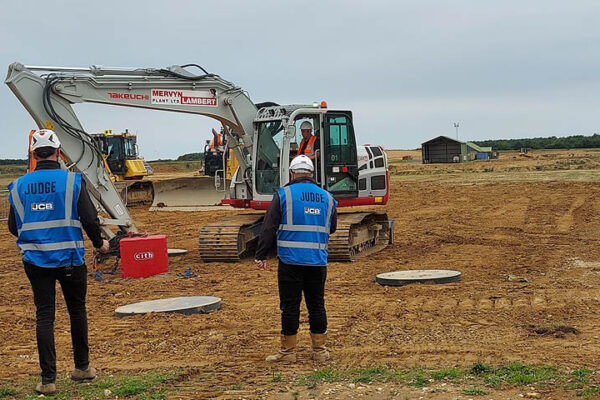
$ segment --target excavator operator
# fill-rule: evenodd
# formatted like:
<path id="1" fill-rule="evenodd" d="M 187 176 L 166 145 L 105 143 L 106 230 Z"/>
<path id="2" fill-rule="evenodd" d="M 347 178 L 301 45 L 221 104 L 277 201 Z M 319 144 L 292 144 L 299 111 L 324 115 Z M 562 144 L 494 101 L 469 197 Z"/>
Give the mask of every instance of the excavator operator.
<path id="1" fill-rule="evenodd" d="M 211 140 L 210 147 L 211 151 L 215 152 L 223 147 L 223 136 L 222 130 L 220 133 L 216 134 L 215 135 L 213 131 L 213 139 Z"/>
<path id="2" fill-rule="evenodd" d="M 303 138 L 299 146 L 298 150 L 297 155 L 304 155 L 308 156 L 311 160 L 315 160 L 315 156 L 318 156 L 320 143 L 317 135 L 312 135 L 312 125 L 309 121 L 305 121 L 301 124 L 300 128 Z"/>

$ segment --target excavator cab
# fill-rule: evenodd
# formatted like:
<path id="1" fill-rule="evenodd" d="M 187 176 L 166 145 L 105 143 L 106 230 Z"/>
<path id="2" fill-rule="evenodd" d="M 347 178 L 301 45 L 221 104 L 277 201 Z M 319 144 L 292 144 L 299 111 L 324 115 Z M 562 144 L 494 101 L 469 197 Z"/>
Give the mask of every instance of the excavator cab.
<path id="1" fill-rule="evenodd" d="M 313 161 L 315 165 L 315 181 L 322 187 L 330 192 L 337 198 L 356 198 L 358 194 L 358 171 L 356 141 L 352 121 L 352 113 L 348 111 L 328 111 L 321 108 L 309 109 L 286 110 L 285 115 L 291 114 L 289 119 L 284 118 L 256 122 L 256 130 L 258 135 L 255 174 L 256 192 L 260 195 L 272 196 L 275 191 L 289 181 L 289 162 L 297 155 L 302 138 L 300 131 L 300 125 L 305 121 L 309 121 L 313 127 L 313 135 L 317 136 L 318 140 L 314 141 L 316 149 Z"/>
<path id="2" fill-rule="evenodd" d="M 358 178 L 357 149 L 355 135 L 352 122 L 352 113 L 349 111 L 328 111 L 324 116 L 322 142 L 324 145 L 321 151 L 321 159 L 323 187 L 337 198 L 354 198 L 358 197 Z"/>
<path id="3" fill-rule="evenodd" d="M 144 164 L 143 160 L 138 157 L 137 145 L 136 141 L 137 139 L 136 135 L 128 132 L 128 130 L 122 133 L 114 133 L 110 130 L 105 130 L 104 133 L 91 135 L 104 157 L 112 178 L 116 181 L 128 179 L 139 179 L 148 175 L 148 171 Z"/>

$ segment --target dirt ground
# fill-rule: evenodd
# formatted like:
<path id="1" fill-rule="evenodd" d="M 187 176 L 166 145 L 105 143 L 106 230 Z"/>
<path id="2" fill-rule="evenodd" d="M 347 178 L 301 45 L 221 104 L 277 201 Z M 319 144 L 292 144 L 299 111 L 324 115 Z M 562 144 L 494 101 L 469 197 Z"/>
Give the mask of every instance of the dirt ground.
<path id="1" fill-rule="evenodd" d="M 600 173 L 597 169 L 600 151 L 541 151 L 530 159 L 514 159 L 512 153 L 492 161 L 445 165 L 421 165 L 418 160 L 404 161 L 391 151 L 392 182 L 390 203 L 380 208 L 395 219 L 395 243 L 382 252 L 350 263 L 330 263 L 325 297 L 329 320 L 329 345 L 333 358 L 332 367 L 342 369 L 383 365 L 396 368 L 467 366 L 479 361 L 494 365 L 510 361 L 571 367 L 597 367 L 600 359 L 600 248 L 597 237 L 600 231 Z M 181 391 L 190 398 L 278 398 L 268 384 L 276 371 L 290 377 L 312 371 L 306 312 L 301 313 L 300 362 L 294 366 L 271 366 L 262 359 L 277 347 L 279 320 L 275 258 L 270 260 L 268 272 L 259 272 L 251 260 L 235 263 L 201 263 L 196 251 L 198 231 L 203 224 L 216 221 L 234 211 L 179 213 L 150 212 L 140 207 L 130 210 L 140 230 L 168 234 L 168 246 L 190 250 L 186 256 L 170 259 L 169 275 L 135 280 L 117 278 L 100 283 L 89 276 L 88 304 L 91 356 L 95 365 L 108 372 L 136 371 L 180 367 L 191 373 L 213 373 L 221 388 L 236 385 L 237 391 L 228 392 L 196 380 L 181 383 Z M 16 379 L 38 374 L 35 340 L 35 312 L 30 288 L 12 237 L 5 229 L 1 234 L 0 299 L 0 379 Z M 117 319 L 113 309 L 132 302 L 184 295 L 211 295 L 223 298 L 222 310 L 206 315 L 151 315 Z M 410 285 L 402 287 L 382 287 L 373 281 L 376 273 L 409 269 L 452 269 L 461 271 L 463 281 L 444 285 Z M 67 312 L 61 294 L 57 300 L 56 340 L 59 372 L 71 369 L 70 341 Z M 541 337 L 534 329 L 558 324 L 574 328 L 580 333 Z M 180 277 L 189 266 L 196 276 L 188 279 Z M 514 390 L 506 392 L 504 398 L 518 395 Z"/>

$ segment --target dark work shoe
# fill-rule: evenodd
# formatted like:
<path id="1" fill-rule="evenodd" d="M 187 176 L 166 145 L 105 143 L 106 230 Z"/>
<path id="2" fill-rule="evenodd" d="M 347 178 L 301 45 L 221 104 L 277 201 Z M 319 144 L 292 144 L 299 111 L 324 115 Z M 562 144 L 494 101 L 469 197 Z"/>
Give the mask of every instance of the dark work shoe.
<path id="1" fill-rule="evenodd" d="M 85 370 L 75 369 L 71 372 L 71 379 L 75 381 L 80 381 L 93 380 L 97 375 L 97 370 L 93 367 L 89 367 Z"/>
<path id="2" fill-rule="evenodd" d="M 39 382 L 36 386 L 35 390 L 38 394 L 47 395 L 51 395 L 56 393 L 56 388 L 55 383 L 44 383 L 46 384 Z"/>

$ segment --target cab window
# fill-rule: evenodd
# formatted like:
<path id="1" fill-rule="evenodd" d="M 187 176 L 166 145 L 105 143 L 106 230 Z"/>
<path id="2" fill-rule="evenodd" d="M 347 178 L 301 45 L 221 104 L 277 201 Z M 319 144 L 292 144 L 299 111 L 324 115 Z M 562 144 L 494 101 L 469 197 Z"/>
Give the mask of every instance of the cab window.
<path id="1" fill-rule="evenodd" d="M 327 151 L 328 157 L 328 163 L 332 165 L 352 165 L 356 164 L 356 148 L 354 144 L 353 136 L 349 132 L 349 122 L 347 116 L 337 116 L 333 117 L 328 117 L 329 127 L 329 138 Z"/>
<path id="2" fill-rule="evenodd" d="M 261 194 L 274 194 L 279 187 L 280 183 L 280 150 L 283 144 L 284 130 L 281 121 L 262 122 L 258 128 L 258 145 L 257 160 L 255 174 L 256 190 Z"/>

